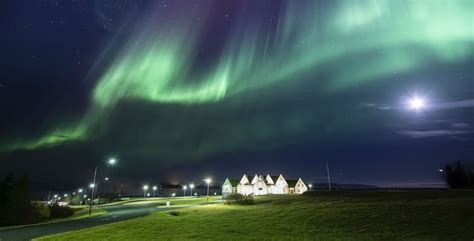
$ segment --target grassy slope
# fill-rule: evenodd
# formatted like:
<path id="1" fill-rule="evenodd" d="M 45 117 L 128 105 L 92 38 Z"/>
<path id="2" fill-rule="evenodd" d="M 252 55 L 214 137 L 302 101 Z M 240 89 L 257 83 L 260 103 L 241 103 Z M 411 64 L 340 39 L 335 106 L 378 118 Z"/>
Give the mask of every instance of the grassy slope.
<path id="1" fill-rule="evenodd" d="M 198 197 L 167 197 L 145 198 L 136 198 L 129 200 L 114 202 L 107 204 L 100 205 L 99 207 L 105 207 L 115 205 L 139 205 L 145 203 L 153 203 L 157 205 L 158 206 L 165 206 L 167 201 L 169 201 L 171 206 L 176 205 L 182 205 L 197 204 L 205 202 L 207 200 L 205 196 L 202 196 Z M 221 198 L 221 196 L 209 196 L 209 202 L 211 202 L 222 199 Z"/>
<path id="2" fill-rule="evenodd" d="M 71 208 L 75 209 L 74 210 L 74 214 L 72 216 L 64 218 L 59 218 L 49 219 L 43 222 L 31 224 L 21 225 L 12 226 L 0 227 L 0 231 L 5 230 L 23 227 L 34 226 L 53 223 L 61 222 L 79 219 L 99 216 L 108 213 L 104 209 L 96 207 L 95 206 L 92 210 L 91 215 L 88 214 L 89 208 L 88 210 L 88 206 L 76 206 Z"/>
<path id="3" fill-rule="evenodd" d="M 42 238 L 41 240 L 182 240 L 191 239 L 240 240 L 244 239 L 285 240 L 440 240 L 471 240 L 474 236 L 474 192 L 438 192 L 314 192 L 310 195 L 296 196 L 275 196 L 258 198 L 256 206 L 228 206 L 217 204 L 179 210 L 178 216 L 170 215 L 171 212 L 156 213 L 150 216 L 69 233 Z"/>
<path id="4" fill-rule="evenodd" d="M 107 213 L 106 210 L 103 209 L 98 207 L 93 207 L 91 214 L 90 216 L 89 213 L 89 207 L 87 206 L 82 206 L 80 207 L 74 207 L 75 211 L 73 215 L 69 217 L 65 218 L 59 218 L 55 219 L 45 222 L 46 223 L 56 222 L 67 221 L 85 218 L 93 217 L 102 215 Z"/>

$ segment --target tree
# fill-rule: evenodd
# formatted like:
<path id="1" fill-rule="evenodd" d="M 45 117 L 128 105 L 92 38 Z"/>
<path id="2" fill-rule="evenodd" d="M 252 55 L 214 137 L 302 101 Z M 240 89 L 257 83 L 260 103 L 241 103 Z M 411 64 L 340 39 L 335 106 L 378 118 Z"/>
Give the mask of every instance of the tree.
<path id="1" fill-rule="evenodd" d="M 0 182 L 0 226 L 26 224 L 38 222 L 48 217 L 47 212 L 48 211 L 36 209 L 38 208 L 45 209 L 41 206 L 32 204 L 29 189 L 29 179 L 26 175 L 17 180 L 12 174 L 11 174 Z"/>
<path id="2" fill-rule="evenodd" d="M 467 162 L 458 161 L 453 164 L 447 164 L 441 169 L 443 178 L 448 186 L 453 189 L 470 188 L 474 188 L 474 171 L 471 164 Z"/>

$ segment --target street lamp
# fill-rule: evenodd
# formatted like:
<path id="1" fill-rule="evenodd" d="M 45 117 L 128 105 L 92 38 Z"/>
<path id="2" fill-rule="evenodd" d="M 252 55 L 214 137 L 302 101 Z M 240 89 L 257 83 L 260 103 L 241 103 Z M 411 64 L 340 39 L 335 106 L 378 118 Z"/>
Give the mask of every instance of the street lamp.
<path id="1" fill-rule="evenodd" d="M 185 184 L 183 187 L 183 197 L 185 197 L 185 195 L 187 187 Z"/>
<path id="2" fill-rule="evenodd" d="M 79 191 L 77 192 L 82 193 L 83 191 L 83 189 L 81 188 L 77 190 Z"/>
<path id="3" fill-rule="evenodd" d="M 190 188 L 190 193 L 192 197 L 193 195 L 192 189 L 194 188 L 194 184 L 190 184 L 189 186 Z"/>
<path id="4" fill-rule="evenodd" d="M 171 196 L 174 197 L 176 196 L 176 193 L 172 193 Z"/>
<path id="5" fill-rule="evenodd" d="M 91 199 L 89 211 L 89 215 L 91 215 L 93 205 L 94 195 L 96 194 L 97 190 L 96 179 L 98 167 L 98 165 L 97 165 L 94 170 L 94 173 L 93 184 L 91 184 L 91 189 L 92 187 L 91 194 Z M 108 165 L 112 166 L 116 164 L 116 162 L 117 162 L 115 158 L 111 158 L 107 161 Z"/>
<path id="6" fill-rule="evenodd" d="M 423 99 L 419 97 L 414 97 L 410 100 L 409 105 L 410 103 L 410 108 L 416 110 L 420 110 L 425 106 L 425 102 L 424 99 Z"/>
<path id="7" fill-rule="evenodd" d="M 110 179 L 107 177 L 105 177 L 104 180 L 107 181 Z"/>
<path id="8" fill-rule="evenodd" d="M 143 187 L 144 193 L 144 198 L 146 198 L 146 194 L 149 187 L 148 185 L 144 185 Z"/>
<path id="9" fill-rule="evenodd" d="M 108 164 L 113 165 L 115 165 L 117 161 L 116 160 L 115 158 L 111 158 L 108 160 Z"/>
<path id="10" fill-rule="evenodd" d="M 309 184 L 308 186 L 311 192 L 312 188 L 312 184 Z"/>
<path id="11" fill-rule="evenodd" d="M 209 201 L 209 187 L 212 180 L 210 178 L 206 178 L 205 181 L 207 184 L 207 204 Z"/>
<path id="12" fill-rule="evenodd" d="M 153 197 L 155 198 L 156 195 L 154 194 L 156 194 L 157 186 L 153 186 Z"/>

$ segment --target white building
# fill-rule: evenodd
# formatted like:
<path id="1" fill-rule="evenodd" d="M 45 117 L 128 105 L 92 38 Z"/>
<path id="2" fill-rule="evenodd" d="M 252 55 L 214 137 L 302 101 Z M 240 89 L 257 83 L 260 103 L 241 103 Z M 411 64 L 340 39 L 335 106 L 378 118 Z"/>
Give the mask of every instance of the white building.
<path id="1" fill-rule="evenodd" d="M 265 178 L 264 176 L 255 174 L 253 177 L 248 175 L 244 175 L 240 180 L 227 178 L 222 186 L 222 194 L 225 196 L 234 193 L 238 193 L 248 195 L 252 194 L 255 195 L 278 194 L 301 194 L 309 189 L 307 187 L 301 178 L 293 180 L 286 180 L 281 174 L 278 176 L 273 176 L 267 175 Z"/>

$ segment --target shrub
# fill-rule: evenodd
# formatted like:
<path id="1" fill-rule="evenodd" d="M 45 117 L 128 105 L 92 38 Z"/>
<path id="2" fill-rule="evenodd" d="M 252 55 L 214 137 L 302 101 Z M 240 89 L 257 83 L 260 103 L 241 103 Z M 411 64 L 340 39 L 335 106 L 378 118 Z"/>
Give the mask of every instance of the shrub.
<path id="1" fill-rule="evenodd" d="M 74 210 L 72 208 L 65 206 L 59 206 L 55 205 L 50 207 L 50 218 L 63 218 L 68 217 L 74 214 Z"/>
<path id="2" fill-rule="evenodd" d="M 178 211 L 171 211 L 169 214 L 173 216 L 179 216 L 180 214 L 180 212 Z"/>
<path id="3" fill-rule="evenodd" d="M 255 204 L 254 200 L 254 196 L 250 194 L 251 195 L 245 195 L 238 193 L 233 193 L 223 198 L 224 204 L 229 205 L 251 205 Z"/>
<path id="4" fill-rule="evenodd" d="M 33 202 L 31 203 L 32 209 L 32 215 L 35 220 L 35 222 L 40 222 L 45 220 L 49 218 L 51 214 L 51 212 L 49 207 L 47 204 L 39 202 Z"/>

